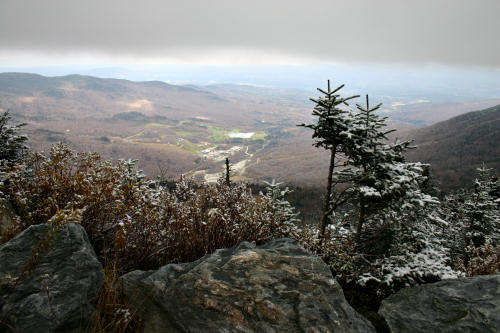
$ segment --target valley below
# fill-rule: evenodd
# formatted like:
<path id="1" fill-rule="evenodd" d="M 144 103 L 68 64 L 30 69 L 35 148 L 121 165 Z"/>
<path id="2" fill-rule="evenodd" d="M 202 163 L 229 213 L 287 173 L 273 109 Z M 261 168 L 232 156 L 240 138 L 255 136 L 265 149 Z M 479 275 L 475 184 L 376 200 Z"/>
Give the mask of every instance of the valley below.
<path id="1" fill-rule="evenodd" d="M 65 142 L 78 151 L 96 151 L 109 160 L 136 159 L 138 167 L 148 176 L 172 180 L 184 175 L 203 182 L 215 182 L 225 172 L 225 158 L 230 160 L 232 180 L 253 183 L 275 180 L 291 185 L 311 188 L 322 187 L 328 166 L 328 154 L 312 145 L 311 131 L 296 125 L 313 121 L 311 114 L 314 103 L 308 100 L 317 93 L 298 90 L 225 84 L 203 86 L 185 85 L 172 85 L 157 81 L 141 82 L 76 75 L 52 77 L 21 73 L 1 73 L 0 78 L 0 109 L 9 111 L 14 121 L 26 123 L 25 132 L 30 138 L 29 147 L 38 151 L 47 151 L 54 143 Z M 389 118 L 389 125 L 399 130 L 392 137 L 414 138 L 421 128 L 469 111 L 500 104 L 500 99 L 469 102 L 434 102 L 424 98 L 419 100 L 386 96 L 376 97 L 372 100 L 385 102 L 380 112 Z"/>

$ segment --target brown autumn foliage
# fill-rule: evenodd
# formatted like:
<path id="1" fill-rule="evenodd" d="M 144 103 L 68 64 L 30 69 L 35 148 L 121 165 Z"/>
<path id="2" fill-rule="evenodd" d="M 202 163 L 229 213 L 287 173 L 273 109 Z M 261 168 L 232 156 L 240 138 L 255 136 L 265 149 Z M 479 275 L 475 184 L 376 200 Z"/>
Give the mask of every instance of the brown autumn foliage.
<path id="1" fill-rule="evenodd" d="M 171 191 L 159 183 L 147 180 L 141 172 L 136 170 L 134 162 L 120 160 L 115 165 L 103 160 L 97 153 L 76 153 L 64 144 L 54 145 L 47 156 L 37 153 L 30 154 L 24 165 L 17 166 L 7 174 L 2 186 L 3 198 L 9 201 L 20 218 L 5 231 L 1 241 L 5 242 L 32 224 L 46 223 L 56 215 L 59 221 L 63 220 L 80 223 L 86 230 L 100 260 L 111 254 L 116 255 L 118 273 L 137 269 L 153 269 L 170 262 L 192 261 L 219 248 L 233 247 L 242 241 L 253 241 L 259 243 L 290 233 L 288 224 L 284 222 L 284 213 L 275 207 L 271 199 L 264 196 L 254 196 L 244 184 L 225 185 L 222 181 L 214 185 L 197 184 L 187 179 L 181 179 Z"/>
<path id="2" fill-rule="evenodd" d="M 500 273 L 500 246 L 493 246 L 490 242 L 486 242 L 483 246 L 475 247 L 472 243 L 465 249 L 466 254 L 468 258 L 467 263 L 459 258 L 457 264 L 457 269 L 463 272 L 468 276 L 496 274 Z"/>

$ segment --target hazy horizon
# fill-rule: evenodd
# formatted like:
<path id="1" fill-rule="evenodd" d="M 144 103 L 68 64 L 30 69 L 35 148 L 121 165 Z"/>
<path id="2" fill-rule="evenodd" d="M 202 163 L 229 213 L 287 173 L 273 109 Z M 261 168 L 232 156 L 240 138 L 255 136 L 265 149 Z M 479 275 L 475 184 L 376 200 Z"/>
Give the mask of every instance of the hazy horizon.
<path id="1" fill-rule="evenodd" d="M 440 101 L 468 101 L 500 98 L 498 91 L 500 84 L 500 70 L 437 65 L 368 65 L 364 64 L 324 65 L 256 65 L 252 66 L 234 65 L 159 65 L 139 66 L 135 65 L 125 66 L 97 66 L 84 64 L 75 66 L 10 67 L 0 65 L 0 72 L 16 72 L 33 73 L 48 76 L 59 76 L 76 74 L 107 78 L 125 79 L 133 81 L 161 81 L 176 85 L 244 84 L 262 87 L 314 92 L 317 87 L 322 87 L 328 78 L 335 84 L 346 84 L 345 91 L 360 94 L 368 94 L 382 97 L 387 96 L 405 99 Z"/>
<path id="2" fill-rule="evenodd" d="M 75 74 L 127 79 L 137 81 L 158 80 L 174 84 L 243 84 L 290 89 L 314 90 L 328 79 L 347 85 L 345 91 L 420 100 L 449 101 L 480 100 L 500 97 L 500 44 L 497 40 L 500 23 L 496 16 L 500 9 L 500 2 L 496 0 L 427 0 L 416 2 L 394 0 L 366 1 L 313 0 L 307 2 L 271 1 L 257 0 L 250 2 L 223 0 L 185 2 L 148 0 L 141 1 L 123 0 L 72 2 L 61 0 L 35 1 L 2 0 L 0 4 L 0 71 L 31 72 L 49 76 Z"/>

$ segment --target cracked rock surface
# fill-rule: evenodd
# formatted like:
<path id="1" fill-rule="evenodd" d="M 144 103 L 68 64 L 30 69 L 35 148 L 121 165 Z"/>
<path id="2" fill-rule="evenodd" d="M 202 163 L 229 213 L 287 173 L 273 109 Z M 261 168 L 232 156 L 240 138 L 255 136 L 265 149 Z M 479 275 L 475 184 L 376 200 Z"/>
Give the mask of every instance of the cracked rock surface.
<path id="1" fill-rule="evenodd" d="M 31 226 L 16 237 L 0 247 L 0 332 L 81 332 L 83 328 L 87 327 L 94 308 L 91 302 L 98 292 L 103 282 L 102 266 L 98 260 L 82 226 L 70 223 L 58 229 L 44 224 Z"/>
<path id="2" fill-rule="evenodd" d="M 500 275 L 488 275 L 442 281 L 415 287 L 405 288 L 383 301 L 379 312 L 385 319 L 392 332 L 438 332 L 442 333 L 453 332 L 500 332 Z"/>
<path id="3" fill-rule="evenodd" d="M 142 313 L 145 323 L 146 332 L 166 331 L 171 332 L 375 332 L 373 326 L 350 306 L 345 299 L 341 287 L 332 276 L 328 266 L 318 257 L 307 252 L 296 242 L 289 239 L 279 239 L 260 246 L 245 242 L 234 248 L 219 250 L 192 263 L 165 266 L 156 271 L 134 271 L 122 277 L 126 293 L 138 309 L 143 309 Z"/>

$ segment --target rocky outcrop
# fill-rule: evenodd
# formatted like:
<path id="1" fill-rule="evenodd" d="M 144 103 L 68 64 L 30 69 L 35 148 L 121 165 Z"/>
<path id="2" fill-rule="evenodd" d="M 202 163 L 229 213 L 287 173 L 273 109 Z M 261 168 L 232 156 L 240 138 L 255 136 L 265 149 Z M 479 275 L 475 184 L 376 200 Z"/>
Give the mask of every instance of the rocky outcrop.
<path id="1" fill-rule="evenodd" d="M 383 301 L 379 313 L 384 317 L 392 333 L 402 332 L 438 332 L 442 333 L 451 332 L 500 332 L 500 275 L 490 275 L 441 281 L 436 283 L 403 289 Z"/>
<path id="2" fill-rule="evenodd" d="M 156 271 L 134 271 L 122 277 L 124 289 L 134 307 L 143 310 L 141 314 L 145 327 L 145 332 L 374 332 L 373 326 L 364 318 L 351 308 L 345 299 L 341 288 L 332 276 L 328 267 L 319 257 L 309 254 L 297 243 L 288 239 L 278 239 L 258 247 L 245 241 L 233 249 L 221 249 L 192 263 L 176 265 L 169 264 Z"/>
<path id="3" fill-rule="evenodd" d="M 103 275 L 102 268 L 88 240 L 85 230 L 80 225 L 69 224 L 59 228 L 46 225 L 38 225 L 32 226 L 13 239 L 0 247 L 0 332 L 79 332 L 86 326 L 93 311 L 91 301 L 97 294 L 103 282 Z"/>
<path id="4" fill-rule="evenodd" d="M 208 332 L 375 332 L 372 325 L 346 302 L 341 288 L 332 276 L 328 267 L 320 258 L 307 252 L 296 242 L 289 239 L 277 239 L 259 247 L 245 241 L 232 249 L 221 249 L 192 263 L 170 264 L 153 271 L 133 271 L 123 276 L 120 280 L 132 306 L 138 310 L 146 332 Z M 97 259 L 81 225 L 69 224 L 58 228 L 47 225 L 32 226 L 0 248 L 0 332 L 85 332 L 93 311 L 92 301 L 96 296 L 103 282 L 102 266 Z M 404 289 L 383 301 L 379 313 L 386 321 L 391 332 L 500 332 L 500 274 L 450 280 Z"/>

